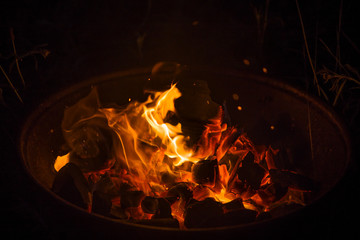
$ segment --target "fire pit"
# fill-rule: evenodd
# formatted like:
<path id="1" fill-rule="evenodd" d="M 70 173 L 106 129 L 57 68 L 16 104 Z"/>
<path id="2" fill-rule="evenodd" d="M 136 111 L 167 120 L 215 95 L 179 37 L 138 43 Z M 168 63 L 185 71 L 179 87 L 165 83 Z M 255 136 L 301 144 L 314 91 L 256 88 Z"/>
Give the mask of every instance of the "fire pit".
<path id="1" fill-rule="evenodd" d="M 175 84 L 166 90 L 163 86 L 169 86 L 174 77 L 172 71 L 161 71 L 150 78 L 151 69 L 140 69 L 115 73 L 88 80 L 60 93 L 42 104 L 29 118 L 23 130 L 21 140 L 21 151 L 26 168 L 35 181 L 50 195 L 76 213 L 111 226 L 117 225 L 124 229 L 139 229 L 188 232 L 240 229 L 246 227 L 256 228 L 267 222 L 284 217 L 315 202 L 331 190 L 344 174 L 350 158 L 349 144 L 346 132 L 333 112 L 317 100 L 279 81 L 261 76 L 229 71 L 196 68 L 179 77 L 180 95 Z M 186 148 L 170 148 L 180 140 L 167 132 L 168 139 L 155 144 L 156 140 L 139 137 L 146 150 L 142 150 L 142 154 L 162 153 L 167 156 L 166 161 L 172 161 L 171 171 L 160 170 L 159 181 L 148 183 L 133 178 L 123 183 L 132 174 L 142 179 L 154 179 L 150 170 L 140 171 L 140 163 L 132 164 L 129 159 L 136 153 L 124 149 L 127 143 L 134 141 L 134 137 L 123 139 L 130 131 L 121 132 L 122 126 L 117 119 L 123 117 L 124 107 L 132 108 L 132 112 L 140 110 L 149 125 L 161 125 L 151 111 L 157 107 L 164 96 L 174 92 L 173 102 L 178 111 L 183 111 L 175 101 L 186 91 L 201 95 L 204 89 L 211 91 L 211 98 L 204 101 L 209 105 L 214 104 L 220 110 L 205 120 L 203 125 L 210 135 L 219 132 L 214 138 L 204 139 L 204 129 L 194 138 L 185 139 L 189 134 L 183 134 L 186 130 L 191 132 L 194 126 L 185 122 L 192 117 L 178 120 L 172 116 L 174 106 L 168 106 L 161 119 L 175 127 L 181 121 L 183 140 L 190 148 L 200 141 L 208 143 L 217 139 L 214 145 L 202 150 L 204 143 L 197 145 L 196 153 L 188 157 Z M 94 126 L 94 121 L 97 129 L 107 127 L 113 131 L 100 139 L 105 142 L 114 137 L 120 153 L 120 166 L 114 167 L 118 161 L 106 156 L 103 160 L 83 161 L 92 157 L 78 155 L 69 159 L 66 154 L 76 149 L 79 140 L 67 135 L 76 126 L 81 125 L 79 134 L 90 134 L 89 125 Z M 115 177 L 120 193 L 108 201 L 101 188 Z M 205 109 L 196 107 L 197 102 L 184 104 L 191 114 Z M 145 100 L 144 89 L 153 89 L 152 98 Z M 89 155 L 97 156 L 95 147 L 85 151 Z M 238 153 L 228 150 L 235 145 L 244 152 Z M 100 147 L 97 151 L 109 152 L 108 145 L 101 143 L 106 149 Z M 179 213 L 179 205 L 188 205 L 186 209 Z M 234 185 L 240 185 L 235 192 L 228 190 Z M 89 180 L 93 185 L 93 190 L 87 191 Z M 176 160 L 172 160 L 172 153 L 178 153 Z M 64 164 L 58 156 L 66 156 Z M 90 120 L 91 124 L 84 127 L 83 123 Z M 162 147 L 166 141 L 170 142 L 167 147 Z M 159 168 L 171 165 L 155 165 Z M 174 176 L 174 167 L 179 175 Z M 211 154 L 205 154 L 213 147 Z M 123 123 L 130 124 L 128 118 Z M 196 154 L 202 156 L 194 160 Z M 78 152 L 85 153 L 82 147 Z M 220 148 L 227 149 L 219 153 Z M 105 131 L 99 130 L 95 135 Z"/>

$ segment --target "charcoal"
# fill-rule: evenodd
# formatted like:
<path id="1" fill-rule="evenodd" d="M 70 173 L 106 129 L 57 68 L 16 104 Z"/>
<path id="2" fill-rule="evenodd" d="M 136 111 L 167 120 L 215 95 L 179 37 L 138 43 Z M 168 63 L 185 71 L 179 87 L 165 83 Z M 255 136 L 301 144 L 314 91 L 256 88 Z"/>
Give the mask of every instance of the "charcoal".
<path id="1" fill-rule="evenodd" d="M 147 196 L 142 200 L 141 205 L 141 207 L 144 212 L 147 213 L 151 214 L 155 214 L 159 208 L 159 203 L 158 199 L 154 197 Z"/>
<path id="2" fill-rule="evenodd" d="M 286 170 L 271 169 L 269 172 L 271 179 L 272 182 L 281 184 L 283 186 L 289 187 L 297 190 L 304 191 L 312 191 L 316 189 L 316 185 L 314 181 L 311 179 L 302 175 Z"/>
<path id="3" fill-rule="evenodd" d="M 72 163 L 68 163 L 63 167 L 61 168 L 55 177 L 52 187 L 52 191 L 57 194 L 61 197 L 70 202 L 82 208 L 87 209 L 89 205 L 90 201 L 90 194 L 89 187 L 87 181 L 84 176 L 79 167 Z"/>
<path id="4" fill-rule="evenodd" d="M 105 216 L 110 216 L 111 206 L 112 208 L 112 202 L 110 196 L 99 191 L 95 191 L 93 192 L 92 205 L 92 209 L 91 207 L 92 212 L 104 215 Z"/>
<path id="5" fill-rule="evenodd" d="M 137 207 L 139 206 L 142 199 L 144 198 L 145 194 L 141 191 L 126 191 L 122 193 L 121 194 L 120 199 L 120 203 L 123 208 L 133 207 Z"/>
<path id="6" fill-rule="evenodd" d="M 158 198 L 158 208 L 155 214 L 156 215 L 153 215 L 152 219 L 165 218 L 172 218 L 171 211 L 172 211 L 171 208 L 170 204 L 166 199 L 162 198 Z"/>
<path id="7" fill-rule="evenodd" d="M 228 212 L 223 215 L 220 222 L 222 223 L 219 223 L 223 226 L 229 226 L 234 225 L 245 224 L 253 222 L 256 220 L 256 217 L 258 213 L 255 211 L 247 209 L 243 208 L 245 209 L 240 209 L 233 211 Z"/>
<path id="8" fill-rule="evenodd" d="M 178 199 L 182 199 L 186 202 L 188 202 L 193 196 L 192 192 L 186 183 L 185 183 L 182 182 L 177 184 L 171 188 L 169 190 L 167 193 L 167 197 L 175 197 Z"/>
<path id="9" fill-rule="evenodd" d="M 174 101 L 176 111 L 180 119 L 184 119 L 193 120 L 199 122 L 205 122 L 215 117 L 218 113 L 220 105 L 219 105 L 213 101 L 210 96 L 210 89 L 205 81 L 197 80 L 185 79 L 183 77 L 177 86 L 182 94 L 182 96 Z M 180 78 L 183 76 L 179 76 Z"/>
<path id="10" fill-rule="evenodd" d="M 216 155 L 219 160 L 219 164 L 227 164 L 228 168 L 230 168 L 230 163 L 231 159 L 235 159 L 233 161 L 237 161 L 237 155 L 235 156 L 231 154 L 228 150 L 232 147 L 235 142 L 240 136 L 243 132 L 233 127 L 232 128 L 228 128 L 225 132 L 223 132 L 219 147 L 217 148 Z"/>
<path id="11" fill-rule="evenodd" d="M 210 189 L 212 188 L 202 185 L 197 185 L 197 186 L 193 188 L 192 193 L 193 191 L 193 199 L 200 201 L 202 201 L 209 197 L 213 196 L 214 192 Z"/>
<path id="12" fill-rule="evenodd" d="M 218 226 L 220 222 L 219 221 L 223 216 L 223 211 L 221 203 L 217 202 L 212 198 L 208 198 L 202 201 L 196 201 L 194 200 L 190 203 L 185 212 L 185 216 L 184 223 L 187 228 L 195 228 L 214 227 Z"/>
<path id="13" fill-rule="evenodd" d="M 199 184 L 207 185 L 212 186 L 215 184 L 215 181 L 218 174 L 218 164 L 216 159 L 212 160 L 202 160 L 193 165 L 192 170 L 192 177 L 193 181 Z"/>
<path id="14" fill-rule="evenodd" d="M 287 192 L 288 192 L 288 188 L 287 187 L 282 185 L 283 184 L 276 183 L 272 183 L 264 189 L 261 189 L 257 192 L 260 197 L 264 203 L 264 204 L 268 205 L 279 200 L 283 197 L 284 197 Z"/>
<path id="15" fill-rule="evenodd" d="M 161 182 L 167 186 L 171 186 L 175 184 L 176 182 L 177 176 L 175 174 L 167 172 L 163 172 L 162 174 L 161 172 Z"/>
<path id="16" fill-rule="evenodd" d="M 189 136 L 188 145 L 193 146 L 197 143 L 205 128 L 204 129 L 205 124 L 209 122 L 210 119 L 213 119 L 218 116 L 218 115 L 221 110 L 221 106 L 213 101 L 210 96 L 210 91 L 206 82 L 192 78 L 194 76 L 188 77 L 186 76 L 191 73 L 185 71 L 180 73 L 180 75 L 176 77 L 180 80 L 177 87 L 181 92 L 182 96 L 174 101 L 177 116 L 182 127 L 182 131 L 185 136 Z"/>
<path id="17" fill-rule="evenodd" d="M 255 163 L 254 162 L 254 155 L 250 152 L 249 152 L 244 159 L 241 166 L 237 171 L 238 179 L 243 182 L 250 186 L 254 189 L 259 189 L 260 187 L 261 182 L 265 174 L 265 169 L 263 168 L 259 165 Z"/>
<path id="18" fill-rule="evenodd" d="M 184 162 L 184 163 L 180 165 L 175 167 L 175 170 L 177 170 L 191 172 L 192 167 L 194 164 L 193 162 L 188 161 Z"/>
<path id="19" fill-rule="evenodd" d="M 92 188 L 93 192 L 96 191 L 106 194 L 110 196 L 114 196 L 118 195 L 118 191 L 115 187 L 108 173 L 105 173 L 105 174 L 101 176 L 99 180 L 95 183 L 92 184 Z"/>
<path id="20" fill-rule="evenodd" d="M 110 217 L 118 219 L 129 219 L 129 216 L 127 212 L 120 206 L 116 205 L 112 205 L 111 208 L 110 213 Z"/>
<path id="21" fill-rule="evenodd" d="M 151 219 L 133 220 L 131 221 L 132 223 L 144 225 L 153 226 L 165 227 L 172 228 L 179 228 L 179 223 L 176 219 L 172 218 L 157 218 L 155 219 Z"/>
<path id="22" fill-rule="evenodd" d="M 272 218 L 271 214 L 268 212 L 262 212 L 256 217 L 256 221 L 261 221 L 268 220 Z"/>
<path id="23" fill-rule="evenodd" d="M 241 210 L 239 209 L 244 209 L 244 206 L 241 198 L 237 198 L 227 203 L 223 204 L 223 208 L 225 213 L 227 212 Z"/>
<path id="24" fill-rule="evenodd" d="M 109 168 L 114 164 L 114 158 L 112 154 L 112 142 L 111 137 L 101 137 L 105 134 L 101 132 L 100 128 L 88 127 L 82 127 L 82 128 L 74 130 L 74 133 L 69 141 L 72 141 L 72 151 L 70 152 L 70 156 L 69 161 L 74 163 L 78 165 L 83 172 L 90 172 L 97 171 Z"/>
<path id="25" fill-rule="evenodd" d="M 170 204 L 171 205 L 177 201 L 178 201 L 178 197 L 172 196 L 168 196 L 163 199 L 166 199 Z"/>
<path id="26" fill-rule="evenodd" d="M 269 210 L 268 213 L 273 217 L 283 216 L 284 215 L 297 210 L 304 206 L 301 205 L 296 203 L 291 203 L 287 204 L 285 203 L 283 204 L 282 204 Z"/>
<path id="27" fill-rule="evenodd" d="M 162 120 L 166 123 L 168 123 L 174 126 L 176 126 L 179 122 L 179 118 L 177 117 L 175 112 L 169 111 L 168 111 L 166 115 L 164 120 Z"/>
<path id="28" fill-rule="evenodd" d="M 83 172 L 94 171 L 100 170 L 108 167 L 112 163 L 108 160 L 113 158 L 112 156 L 111 150 L 113 143 L 113 132 L 108 125 L 106 117 L 99 112 L 99 102 L 97 88 L 93 88 L 91 92 L 85 97 L 80 100 L 75 104 L 64 111 L 64 117 L 62 121 L 62 128 L 64 137 L 67 143 L 72 150 L 71 160 L 78 165 Z"/>

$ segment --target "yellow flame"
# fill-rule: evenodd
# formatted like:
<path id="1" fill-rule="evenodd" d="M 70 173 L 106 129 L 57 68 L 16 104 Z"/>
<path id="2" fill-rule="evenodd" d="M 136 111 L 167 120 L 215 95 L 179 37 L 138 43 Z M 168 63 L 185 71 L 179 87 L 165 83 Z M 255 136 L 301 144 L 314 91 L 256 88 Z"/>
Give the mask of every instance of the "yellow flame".
<path id="1" fill-rule="evenodd" d="M 147 122 L 152 128 L 156 135 L 162 139 L 162 143 L 167 147 L 165 153 L 168 157 L 177 159 L 174 163 L 175 166 L 181 165 L 185 161 L 191 160 L 196 163 L 197 159 L 192 159 L 193 153 L 192 149 L 187 149 L 185 138 L 182 134 L 181 128 L 181 124 L 179 122 L 176 126 L 163 122 L 169 112 L 175 113 L 175 108 L 174 101 L 181 96 L 181 92 L 176 87 L 175 83 L 170 89 L 160 94 L 157 102 L 155 107 L 149 108 L 144 105 L 144 112 L 143 116 Z"/>
<path id="2" fill-rule="evenodd" d="M 69 162 L 69 157 L 70 153 L 67 154 L 62 156 L 58 156 L 55 161 L 54 166 L 55 171 L 57 172 Z"/>

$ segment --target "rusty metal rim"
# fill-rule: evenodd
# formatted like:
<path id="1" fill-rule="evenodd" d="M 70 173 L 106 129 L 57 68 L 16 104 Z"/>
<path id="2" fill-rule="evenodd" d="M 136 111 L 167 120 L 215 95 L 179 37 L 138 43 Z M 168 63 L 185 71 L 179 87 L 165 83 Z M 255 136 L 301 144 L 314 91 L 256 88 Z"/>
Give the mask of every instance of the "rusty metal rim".
<path id="1" fill-rule="evenodd" d="M 85 209 L 81 208 L 76 205 L 61 198 L 46 187 L 30 173 L 29 167 L 26 161 L 26 155 L 25 148 L 28 131 L 39 116 L 57 102 L 69 95 L 84 88 L 88 88 L 94 85 L 123 77 L 141 75 L 150 76 L 151 70 L 150 66 L 145 68 L 139 68 L 120 71 L 94 77 L 69 87 L 53 95 L 41 103 L 27 118 L 22 128 L 18 143 L 21 161 L 27 173 L 42 190 L 44 190 L 63 205 L 69 206 L 75 209 L 80 213 L 94 218 L 121 224 L 133 228 L 137 228 L 162 231 L 177 232 L 184 232 L 184 230 L 173 228 L 154 226 L 132 223 L 125 220 L 115 219 L 94 213 L 88 213 Z M 321 99 L 307 94 L 283 82 L 267 76 L 253 74 L 240 71 L 225 69 L 218 69 L 203 67 L 196 67 L 202 73 L 210 73 L 225 76 L 251 79 L 260 83 L 287 93 L 304 100 L 316 106 L 323 113 L 325 113 L 340 132 L 344 139 L 347 153 L 345 170 L 339 178 L 343 178 L 349 167 L 351 159 L 351 143 L 349 135 L 345 125 L 332 108 L 325 104 Z M 227 230 L 244 229 L 259 226 L 290 215 L 300 210 L 294 210 L 282 216 L 276 217 L 266 220 L 244 224 L 219 227 L 205 228 L 195 228 L 186 230 L 186 232 L 221 231 Z M 304 208 L 313 205 L 321 199 L 326 193 L 317 198 Z M 338 184 L 339 180 L 331 188 Z"/>

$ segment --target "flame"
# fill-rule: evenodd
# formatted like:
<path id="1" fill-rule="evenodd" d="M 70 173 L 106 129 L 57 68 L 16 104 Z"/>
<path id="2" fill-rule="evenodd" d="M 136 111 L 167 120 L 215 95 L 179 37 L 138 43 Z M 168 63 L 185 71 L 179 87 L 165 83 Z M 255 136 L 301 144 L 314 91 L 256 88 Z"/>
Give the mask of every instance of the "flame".
<path id="1" fill-rule="evenodd" d="M 166 147 L 165 154 L 169 157 L 177 160 L 173 163 L 176 166 L 180 165 L 186 161 L 190 160 L 196 163 L 197 159 L 192 158 L 194 152 L 190 149 L 186 147 L 186 142 L 185 137 L 182 133 L 181 129 L 181 125 L 179 122 L 175 127 L 169 123 L 164 122 L 168 113 L 175 113 L 174 100 L 180 97 L 181 95 L 180 91 L 176 87 L 175 83 L 170 89 L 162 93 L 156 93 L 160 94 L 156 103 L 155 107 L 148 108 L 145 104 L 143 107 L 145 112 L 142 115 L 155 133 L 155 136 L 160 138 L 162 142 Z"/>
<path id="2" fill-rule="evenodd" d="M 265 172 L 260 182 L 260 186 L 264 188 L 270 184 L 269 169 L 276 169 L 273 157 L 279 152 L 269 147 L 257 146 L 244 134 L 234 127 L 229 128 L 222 120 L 224 113 L 220 107 L 217 115 L 206 123 L 203 131 L 195 146 L 189 146 L 189 136 L 184 135 L 175 107 L 175 100 L 183 96 L 174 83 L 168 90 L 161 92 L 152 92 L 145 102 L 139 102 L 129 98 L 129 103 L 126 108 L 100 108 L 96 111 L 93 111 L 97 118 L 105 119 L 117 138 L 113 146 L 116 163 L 112 168 L 103 170 L 112 175 L 112 183 L 118 187 L 124 182 L 134 189 L 142 191 L 146 196 L 165 197 L 170 187 L 179 181 L 188 184 L 194 199 L 200 201 L 210 197 L 222 203 L 227 203 L 239 198 L 243 199 L 245 208 L 258 211 L 256 204 L 268 209 L 271 205 L 274 198 L 271 193 L 264 190 L 258 191 L 253 189 L 245 182 L 240 182 L 237 171 L 242 166 L 242 162 L 249 152 L 254 155 L 254 163 L 262 167 Z M 217 163 L 214 172 L 214 183 L 208 184 L 199 184 L 194 180 L 191 169 L 183 166 L 190 164 L 196 164 L 200 160 L 212 160 L 216 159 Z M 182 198 L 178 198 L 171 206 L 172 214 L 182 225 L 184 221 L 184 214 L 187 202 Z M 140 206 L 127 208 L 126 213 L 134 219 L 148 219 L 153 215 L 144 213 Z M 69 160 L 69 154 L 56 158 L 54 169 L 58 172 Z M 225 164 L 219 162 L 230 155 L 234 160 Z M 113 199 L 113 205 L 120 205 L 120 199 Z M 295 194 L 290 194 L 288 198 L 294 198 Z"/>
<path id="3" fill-rule="evenodd" d="M 113 108 L 105 108 L 100 110 L 106 117 L 109 125 L 119 137 L 119 146 L 116 147 L 118 158 L 122 164 L 126 167 L 131 177 L 131 183 L 138 187 L 147 194 L 153 194 L 157 195 L 166 190 L 162 183 L 161 176 L 165 174 L 175 175 L 178 181 L 185 180 L 189 176 L 180 172 L 174 173 L 174 167 L 179 166 L 187 161 L 196 162 L 200 159 L 194 157 L 194 150 L 187 146 L 187 139 L 182 132 L 180 123 L 173 125 L 166 121 L 169 115 L 176 115 L 174 101 L 181 96 L 181 92 L 176 87 L 175 83 L 169 90 L 162 92 L 156 92 L 149 96 L 145 102 L 141 103 L 134 101 L 129 104 L 123 111 L 119 111 Z"/>
<path id="4" fill-rule="evenodd" d="M 58 156 L 55 161 L 54 164 L 54 168 L 57 173 L 63 166 L 65 166 L 69 161 L 69 157 L 70 153 L 67 154 L 62 156 Z"/>

